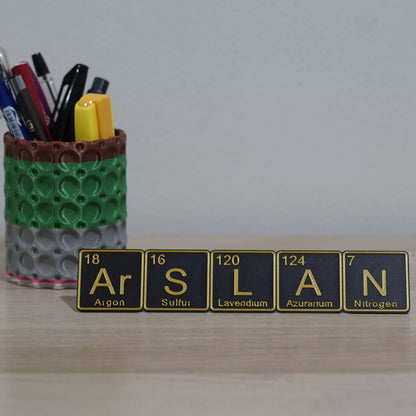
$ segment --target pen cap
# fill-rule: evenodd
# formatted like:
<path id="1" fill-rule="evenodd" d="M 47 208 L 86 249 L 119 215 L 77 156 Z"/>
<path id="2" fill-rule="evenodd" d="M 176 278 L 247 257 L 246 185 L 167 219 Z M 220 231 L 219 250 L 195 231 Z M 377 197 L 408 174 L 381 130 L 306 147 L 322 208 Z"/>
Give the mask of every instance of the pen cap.
<path id="1" fill-rule="evenodd" d="M 105 94 L 108 88 L 109 84 L 109 82 L 103 78 L 95 77 L 93 81 L 93 83 L 91 87 L 87 92 L 88 93 L 94 93 L 101 94 Z"/>
<path id="2" fill-rule="evenodd" d="M 45 61 L 41 53 L 37 53 L 32 55 L 32 59 L 35 69 L 36 73 L 38 76 L 42 76 L 49 73 L 49 70 Z"/>
<path id="3" fill-rule="evenodd" d="M 30 66 L 27 62 L 23 62 L 19 64 L 12 67 L 12 72 L 15 76 L 18 74 L 22 76 L 23 80 L 36 108 L 36 110 L 40 118 L 49 139 L 51 137 L 49 133 L 48 125 L 50 114 L 50 109 L 47 103 L 47 101 L 40 86 L 35 74 Z"/>
<path id="4" fill-rule="evenodd" d="M 95 103 L 90 103 L 92 104 L 86 106 L 82 105 L 78 102 L 75 107 L 74 115 L 75 131 L 75 137 L 76 141 L 92 141 L 100 139 L 96 107 Z"/>
<path id="5" fill-rule="evenodd" d="M 75 135 L 77 141 L 90 141 L 98 139 L 107 139 L 114 136 L 114 128 L 111 103 L 110 96 L 103 94 L 88 93 L 79 100 L 75 106 L 74 113 Z"/>

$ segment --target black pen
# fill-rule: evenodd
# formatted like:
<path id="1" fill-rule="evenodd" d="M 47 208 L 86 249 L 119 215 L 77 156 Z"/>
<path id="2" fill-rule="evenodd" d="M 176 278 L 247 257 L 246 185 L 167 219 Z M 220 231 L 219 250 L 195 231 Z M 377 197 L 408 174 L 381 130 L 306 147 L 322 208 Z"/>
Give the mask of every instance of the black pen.
<path id="1" fill-rule="evenodd" d="M 69 141 L 75 141 L 74 118 L 74 111 L 75 105 L 83 95 L 88 71 L 88 66 L 81 64 L 77 64 L 66 74 L 63 80 L 52 116 L 50 120 L 49 128 L 51 136 L 54 140 Z"/>
<path id="2" fill-rule="evenodd" d="M 41 78 L 46 85 L 48 90 L 45 90 L 49 99 L 49 103 L 52 103 L 51 108 L 55 105 L 57 97 L 57 93 L 55 85 L 53 80 L 51 76 L 47 65 L 41 53 L 40 52 L 32 55 L 32 59 L 36 72 L 37 76 Z"/>
<path id="3" fill-rule="evenodd" d="M 32 140 L 49 141 L 49 137 L 31 96 L 25 84 L 21 75 L 17 74 L 9 78 L 10 83 L 14 91 L 16 102 L 22 118 L 30 137 Z"/>

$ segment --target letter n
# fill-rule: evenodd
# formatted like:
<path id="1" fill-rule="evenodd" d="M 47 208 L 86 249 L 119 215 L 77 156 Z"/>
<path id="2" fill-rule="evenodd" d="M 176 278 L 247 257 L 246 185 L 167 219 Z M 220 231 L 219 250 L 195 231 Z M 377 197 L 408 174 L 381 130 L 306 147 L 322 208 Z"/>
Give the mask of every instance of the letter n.
<path id="1" fill-rule="evenodd" d="M 382 296 L 386 296 L 387 294 L 386 274 L 386 270 L 385 269 L 381 270 L 382 282 L 381 287 L 367 269 L 363 269 L 363 294 L 364 296 L 368 296 L 368 281 L 369 279 L 376 289 L 380 294 Z"/>

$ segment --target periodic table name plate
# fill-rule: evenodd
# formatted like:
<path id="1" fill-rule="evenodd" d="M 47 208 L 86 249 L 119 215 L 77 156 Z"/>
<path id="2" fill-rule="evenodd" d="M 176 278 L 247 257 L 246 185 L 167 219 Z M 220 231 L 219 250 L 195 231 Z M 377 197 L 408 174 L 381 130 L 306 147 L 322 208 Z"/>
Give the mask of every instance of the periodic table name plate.
<path id="1" fill-rule="evenodd" d="M 281 250 L 276 252 L 268 250 L 152 250 L 86 250 L 80 250 L 77 298 L 78 311 L 135 312 L 139 311 L 180 312 L 291 312 L 406 313 L 410 311 L 409 262 L 407 251 L 351 251 Z"/>

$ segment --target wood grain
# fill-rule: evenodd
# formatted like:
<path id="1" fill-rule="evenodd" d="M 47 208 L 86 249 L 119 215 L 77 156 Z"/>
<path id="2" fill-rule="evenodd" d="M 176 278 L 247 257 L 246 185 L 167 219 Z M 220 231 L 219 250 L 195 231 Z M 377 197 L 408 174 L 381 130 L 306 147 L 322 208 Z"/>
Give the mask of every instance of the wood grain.
<path id="1" fill-rule="evenodd" d="M 16 286 L 6 281 L 3 271 L 0 281 L 0 407 L 2 415 L 39 414 L 81 415 L 140 414 L 145 411 L 154 414 L 243 414 L 291 414 L 296 411 L 311 414 L 412 414 L 416 405 L 416 334 L 415 311 L 402 315 L 382 315 L 253 313 L 80 313 L 75 310 L 75 290 L 42 290 Z M 269 249 L 406 250 L 410 254 L 411 302 L 414 298 L 413 280 L 416 254 L 416 236 L 305 236 L 245 236 L 143 236 L 130 238 L 129 248 Z M 4 259 L 4 245 L 0 251 Z M 0 266 L 4 270 L 3 259 Z"/>

